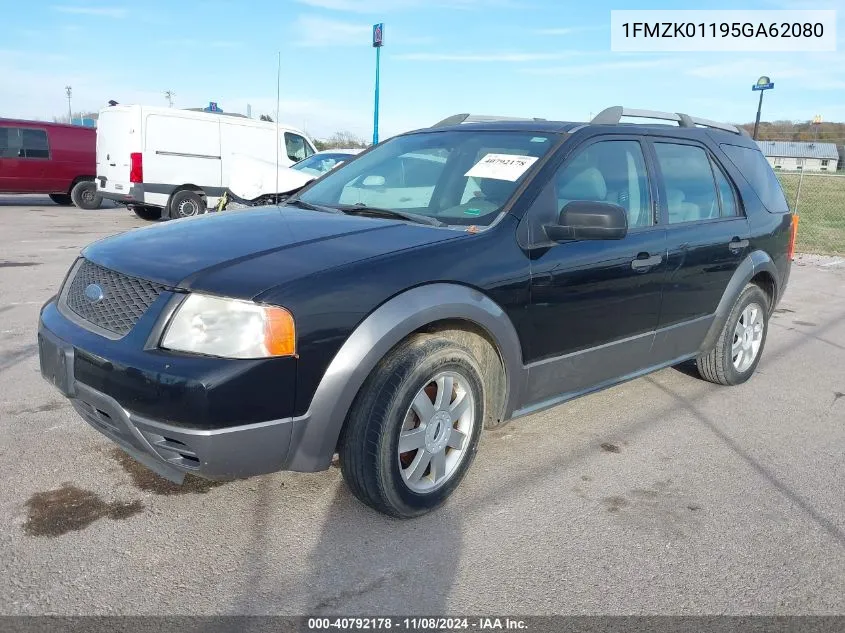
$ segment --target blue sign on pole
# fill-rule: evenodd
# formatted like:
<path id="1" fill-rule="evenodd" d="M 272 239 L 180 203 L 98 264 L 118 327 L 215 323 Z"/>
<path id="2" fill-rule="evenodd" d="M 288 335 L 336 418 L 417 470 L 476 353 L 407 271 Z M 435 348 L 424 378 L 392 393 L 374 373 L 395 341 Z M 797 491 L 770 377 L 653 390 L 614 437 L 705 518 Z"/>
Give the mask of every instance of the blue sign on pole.
<path id="1" fill-rule="evenodd" d="M 752 86 L 752 90 L 755 91 L 765 90 L 774 88 L 774 84 L 768 76 L 763 76 L 758 79 L 756 84 Z"/>
<path id="2" fill-rule="evenodd" d="M 379 47 L 383 46 L 384 42 L 384 23 L 379 23 L 374 25 L 373 26 L 373 47 Z"/>

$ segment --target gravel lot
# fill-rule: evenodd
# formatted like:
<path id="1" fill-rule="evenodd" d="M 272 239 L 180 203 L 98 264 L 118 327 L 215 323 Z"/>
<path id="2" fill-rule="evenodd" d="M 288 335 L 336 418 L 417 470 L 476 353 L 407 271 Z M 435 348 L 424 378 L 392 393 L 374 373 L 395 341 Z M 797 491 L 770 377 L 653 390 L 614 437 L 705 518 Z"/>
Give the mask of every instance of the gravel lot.
<path id="1" fill-rule="evenodd" d="M 220 485 L 194 480 L 178 489 L 122 458 L 107 440 L 85 424 L 39 375 L 35 337 L 38 308 L 53 294 L 80 247 L 98 238 L 146 224 L 121 207 L 89 212 L 55 206 L 45 198 L 0 196 L 0 566 L 0 614 L 234 614 L 519 613 L 845 614 L 845 258 L 802 257 L 795 264 L 788 293 L 775 314 L 763 359 L 755 378 L 739 388 L 719 388 L 672 368 L 522 420 L 483 437 L 478 459 L 453 499 L 440 511 L 409 523 L 390 520 L 359 504 L 344 487 L 338 468 L 311 475 L 285 473 Z"/>

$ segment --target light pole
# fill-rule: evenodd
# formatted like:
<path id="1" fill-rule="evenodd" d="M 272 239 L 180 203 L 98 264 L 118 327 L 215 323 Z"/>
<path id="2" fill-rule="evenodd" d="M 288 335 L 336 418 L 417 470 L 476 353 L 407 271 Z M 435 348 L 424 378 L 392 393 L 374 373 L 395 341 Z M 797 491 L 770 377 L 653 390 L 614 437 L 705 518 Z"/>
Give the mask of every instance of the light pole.
<path id="1" fill-rule="evenodd" d="M 71 106 L 72 88 L 69 84 L 65 88 L 68 104 L 68 123 L 72 125 L 72 110 Z"/>
<path id="2" fill-rule="evenodd" d="M 380 51 L 384 44 L 384 23 L 373 24 L 373 40 L 372 45 L 376 50 L 376 63 L 375 86 L 374 113 L 373 145 L 378 145 L 379 108 L 380 76 Z"/>
<path id="3" fill-rule="evenodd" d="M 822 123 L 822 115 L 816 115 L 813 119 L 811 124 L 814 131 L 814 140 L 818 140 L 818 134 L 820 126 Z"/>
<path id="4" fill-rule="evenodd" d="M 761 76 L 752 88 L 753 91 L 760 91 L 760 95 L 753 134 L 753 140 L 757 141 L 758 130 L 761 116 L 761 112 L 764 90 L 773 89 L 774 85 L 768 76 Z"/>
<path id="5" fill-rule="evenodd" d="M 175 97 L 176 93 L 170 90 L 164 91 L 164 95 L 168 102 L 170 108 L 171 106 L 172 108 L 173 101 L 173 97 Z"/>

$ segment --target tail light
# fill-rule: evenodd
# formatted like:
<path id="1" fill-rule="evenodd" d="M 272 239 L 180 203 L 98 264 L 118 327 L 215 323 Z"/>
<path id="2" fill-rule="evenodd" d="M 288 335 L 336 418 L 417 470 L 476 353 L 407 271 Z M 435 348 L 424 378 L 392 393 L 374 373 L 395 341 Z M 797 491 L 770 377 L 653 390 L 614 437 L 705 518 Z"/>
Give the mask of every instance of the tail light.
<path id="1" fill-rule="evenodd" d="M 143 183 L 143 164 L 142 153 L 130 153 L 130 183 Z"/>
<path id="2" fill-rule="evenodd" d="M 790 238 L 788 250 L 788 258 L 790 261 L 794 259 L 799 217 L 797 214 L 793 214 L 792 217 Z"/>

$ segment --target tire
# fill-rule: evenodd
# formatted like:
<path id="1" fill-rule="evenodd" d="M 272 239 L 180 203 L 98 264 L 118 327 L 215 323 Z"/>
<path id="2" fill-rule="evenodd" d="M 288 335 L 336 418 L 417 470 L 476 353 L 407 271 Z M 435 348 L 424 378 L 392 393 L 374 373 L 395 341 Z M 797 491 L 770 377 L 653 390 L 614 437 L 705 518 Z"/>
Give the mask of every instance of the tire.
<path id="1" fill-rule="evenodd" d="M 177 192 L 172 196 L 170 204 L 170 215 L 172 219 L 177 219 L 196 216 L 206 213 L 206 205 L 202 198 L 194 192 L 185 190 Z"/>
<path id="2" fill-rule="evenodd" d="M 94 210 L 100 208 L 102 201 L 102 196 L 97 193 L 97 189 L 95 181 L 79 181 L 72 189 L 70 196 L 75 206 L 85 210 Z"/>
<path id="3" fill-rule="evenodd" d="M 64 194 L 50 194 L 49 196 L 52 201 L 56 204 L 62 206 L 69 206 L 73 204 L 73 202 L 70 195 Z"/>
<path id="4" fill-rule="evenodd" d="M 443 504 L 460 483 L 474 459 L 484 418 L 484 384 L 478 362 L 467 349 L 437 335 L 415 335 L 397 346 L 376 368 L 364 383 L 347 417 L 340 443 L 339 454 L 342 473 L 347 485 L 358 499 L 380 512 L 398 518 L 411 518 L 427 513 Z M 450 414 L 438 397 L 447 387 L 450 378 L 453 385 L 449 394 L 451 407 L 461 409 Z M 421 446 L 399 453 L 400 433 L 409 446 Z M 432 415 L 418 415 L 417 410 Z"/>
<path id="5" fill-rule="evenodd" d="M 696 363 L 699 374 L 704 379 L 717 384 L 728 386 L 743 384 L 753 375 L 762 355 L 768 331 L 769 299 L 765 292 L 757 285 L 749 284 L 744 289 L 733 307 L 713 349 L 697 358 Z M 746 338 L 745 330 L 746 326 L 750 327 Z"/>
<path id="6" fill-rule="evenodd" d="M 154 221 L 160 219 L 162 215 L 162 209 L 157 207 L 153 207 L 137 205 L 133 205 L 131 209 L 139 218 L 148 221 Z"/>

